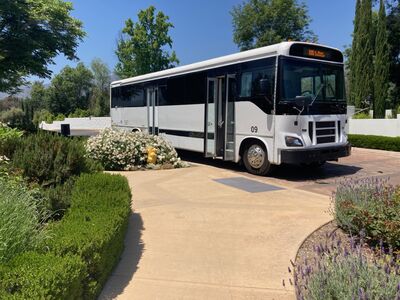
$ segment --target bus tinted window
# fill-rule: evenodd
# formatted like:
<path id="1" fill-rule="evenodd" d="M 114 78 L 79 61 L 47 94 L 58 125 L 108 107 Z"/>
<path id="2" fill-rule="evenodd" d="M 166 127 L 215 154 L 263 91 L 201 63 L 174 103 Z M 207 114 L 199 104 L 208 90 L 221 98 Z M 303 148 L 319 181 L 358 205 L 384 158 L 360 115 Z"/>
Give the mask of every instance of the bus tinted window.
<path id="1" fill-rule="evenodd" d="M 167 96 L 165 100 L 167 106 L 168 105 L 177 105 L 182 103 L 183 105 L 185 94 L 185 81 L 184 77 L 175 77 L 177 78 L 172 78 L 168 79 L 167 84 Z"/>
<path id="2" fill-rule="evenodd" d="M 204 73 L 198 73 L 194 74 L 191 74 L 184 76 L 172 78 L 168 78 L 167 85 L 163 92 L 162 99 L 160 96 L 160 105 L 173 105 L 196 104 L 200 104 L 205 103 L 206 93 L 206 77 Z"/>
<path id="3" fill-rule="evenodd" d="M 274 92 L 275 70 L 275 66 L 271 62 L 271 65 L 264 68 L 260 68 L 252 70 L 247 70 L 241 74 L 239 98 L 243 101 L 250 101 L 257 105 L 261 109 L 265 112 L 269 113 L 273 107 Z"/>
<path id="4" fill-rule="evenodd" d="M 199 73 L 199 74 L 188 75 L 186 78 L 185 83 L 185 98 L 184 103 L 187 104 L 200 104 L 205 103 L 206 93 L 206 78 L 204 74 L 203 73 Z"/>
<path id="5" fill-rule="evenodd" d="M 146 105 L 144 90 L 141 86 L 128 85 L 126 86 L 116 87 L 112 89 L 112 100 L 111 107 L 142 107 Z"/>
<path id="6" fill-rule="evenodd" d="M 242 74 L 241 79 L 241 86 L 240 97 L 251 97 L 252 79 L 252 72 L 246 72 Z"/>
<path id="7" fill-rule="evenodd" d="M 159 84 L 158 89 L 158 101 L 159 105 L 167 105 L 167 87 L 166 85 L 162 85 L 161 87 Z"/>

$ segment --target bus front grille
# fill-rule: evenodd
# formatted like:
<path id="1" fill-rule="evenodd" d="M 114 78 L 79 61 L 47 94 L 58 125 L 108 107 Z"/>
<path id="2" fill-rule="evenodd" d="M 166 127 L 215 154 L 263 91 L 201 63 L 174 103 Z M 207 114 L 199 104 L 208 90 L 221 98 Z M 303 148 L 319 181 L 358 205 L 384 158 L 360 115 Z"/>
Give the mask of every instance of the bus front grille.
<path id="1" fill-rule="evenodd" d="M 315 134 L 316 144 L 334 143 L 336 142 L 337 130 L 337 125 L 335 121 L 321 121 L 319 122 L 315 122 Z"/>

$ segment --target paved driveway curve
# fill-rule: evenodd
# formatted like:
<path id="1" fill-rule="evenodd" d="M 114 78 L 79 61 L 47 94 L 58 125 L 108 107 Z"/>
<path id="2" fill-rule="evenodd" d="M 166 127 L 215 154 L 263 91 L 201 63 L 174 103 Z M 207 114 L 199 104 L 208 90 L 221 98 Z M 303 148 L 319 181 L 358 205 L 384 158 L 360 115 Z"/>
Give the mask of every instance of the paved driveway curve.
<path id="1" fill-rule="evenodd" d="M 99 299 L 294 299 L 293 289 L 289 286 L 283 287 L 281 280 L 289 278 L 288 270 L 289 260 L 294 258 L 301 243 L 311 232 L 331 219 L 328 210 L 330 201 L 329 196 L 321 195 L 279 184 L 273 184 L 284 189 L 254 193 L 220 183 L 217 179 L 250 178 L 233 171 L 202 165 L 196 165 L 186 169 L 123 173 L 128 179 L 133 191 L 133 210 L 123 258 L 106 285 Z M 251 177 L 252 181 L 262 182 L 266 180 Z"/>

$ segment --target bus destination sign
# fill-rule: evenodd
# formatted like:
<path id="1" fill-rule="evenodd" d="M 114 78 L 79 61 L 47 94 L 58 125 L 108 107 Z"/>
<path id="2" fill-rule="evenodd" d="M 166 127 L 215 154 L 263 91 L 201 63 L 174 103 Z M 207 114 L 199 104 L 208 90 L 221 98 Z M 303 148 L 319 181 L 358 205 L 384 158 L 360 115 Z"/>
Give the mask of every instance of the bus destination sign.
<path id="1" fill-rule="evenodd" d="M 311 57 L 322 58 L 327 58 L 327 55 L 325 51 L 313 49 L 305 49 L 306 51 L 306 55 Z"/>
<path id="2" fill-rule="evenodd" d="M 289 55 L 309 58 L 330 61 L 343 63 L 343 56 L 341 52 L 337 50 L 317 45 L 308 45 L 300 43 L 294 43 L 290 48 Z"/>

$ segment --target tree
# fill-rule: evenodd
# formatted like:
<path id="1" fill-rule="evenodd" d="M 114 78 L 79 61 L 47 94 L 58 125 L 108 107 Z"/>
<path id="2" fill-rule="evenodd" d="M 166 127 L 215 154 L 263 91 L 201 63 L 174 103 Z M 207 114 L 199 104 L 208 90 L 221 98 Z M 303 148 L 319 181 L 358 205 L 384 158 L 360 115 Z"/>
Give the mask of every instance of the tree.
<path id="1" fill-rule="evenodd" d="M 79 63 L 75 69 L 68 66 L 63 69 L 59 74 L 54 77 L 48 90 L 48 96 L 47 98 L 49 111 L 55 115 L 59 114 L 68 115 L 74 112 L 78 109 L 89 109 L 89 101 L 93 84 L 93 74 L 83 63 Z"/>
<path id="2" fill-rule="evenodd" d="M 90 109 L 92 113 L 96 116 L 105 116 L 109 115 L 109 92 L 111 80 L 111 74 L 110 70 L 106 64 L 99 59 L 94 59 L 91 64 L 91 69 L 94 77 L 92 94 L 90 102 Z"/>
<path id="3" fill-rule="evenodd" d="M 52 63 L 55 56 L 61 53 L 70 59 L 76 59 L 75 53 L 78 43 L 84 36 L 82 29 L 82 23 L 69 15 L 72 9 L 72 3 L 61 0 L 2 0 L 0 3 L 0 92 L 9 92 L 13 90 L 24 82 L 23 77 L 30 75 L 35 75 L 41 77 L 49 77 L 51 73 L 47 66 Z"/>
<path id="4" fill-rule="evenodd" d="M 384 0 L 380 0 L 380 4 L 379 15 L 377 25 L 375 45 L 374 79 L 374 118 L 385 118 L 385 103 L 386 101 L 389 83 L 389 71 L 390 63 L 389 56 L 388 35 L 386 26 L 387 24 Z"/>
<path id="5" fill-rule="evenodd" d="M 392 85 L 392 106 L 394 107 L 398 104 L 400 108 L 400 1 L 398 1 L 396 6 L 393 2 L 387 17 L 388 40 L 390 47 L 390 80 L 393 84 Z"/>
<path id="6" fill-rule="evenodd" d="M 44 86 L 43 82 L 39 81 L 35 81 L 31 86 L 30 97 L 24 101 L 28 102 L 34 111 L 42 109 L 44 109 L 46 106 L 47 91 L 45 86 Z"/>
<path id="7" fill-rule="evenodd" d="M 350 60 L 351 72 L 351 93 L 352 101 L 356 107 L 361 108 L 367 107 L 374 94 L 373 89 L 374 70 L 373 59 L 374 54 L 373 39 L 372 4 L 371 0 L 365 0 L 361 1 L 357 1 L 355 24 L 353 39 L 353 47 Z"/>
<path id="8" fill-rule="evenodd" d="M 155 15 L 155 7 L 151 5 L 148 9 L 140 11 L 138 15 L 138 22 L 134 22 L 129 18 L 125 23 L 125 27 L 119 40 L 117 46 L 116 54 L 119 61 L 115 68 L 116 74 L 122 78 L 130 77 L 171 68 L 178 64 L 179 62 L 174 51 L 170 52 L 164 48 L 172 48 L 172 40 L 169 34 L 169 30 L 174 27 L 167 16 L 161 11 Z"/>
<path id="9" fill-rule="evenodd" d="M 300 4 L 295 0 L 249 0 L 248 2 L 234 7 L 231 13 L 233 19 L 234 37 L 234 41 L 242 51 L 278 43 L 287 40 L 308 41 L 317 42 L 317 37 L 309 28 L 311 20 L 308 15 L 308 11 L 305 4 Z"/>
<path id="10" fill-rule="evenodd" d="M 356 97 L 357 83 L 358 76 L 357 78 L 356 73 L 357 75 L 356 68 L 357 68 L 359 55 L 358 56 L 359 48 L 359 31 L 361 15 L 361 0 L 356 0 L 356 6 L 354 24 L 353 38 L 352 45 L 351 49 L 346 49 L 346 53 L 349 58 L 348 64 L 349 70 L 349 85 L 350 89 L 349 98 L 349 103 L 355 105 L 357 96 Z"/>
<path id="11" fill-rule="evenodd" d="M 7 124 L 12 127 L 21 127 L 23 123 L 24 115 L 23 109 L 14 107 L 9 110 L 0 113 L 0 122 Z"/>

